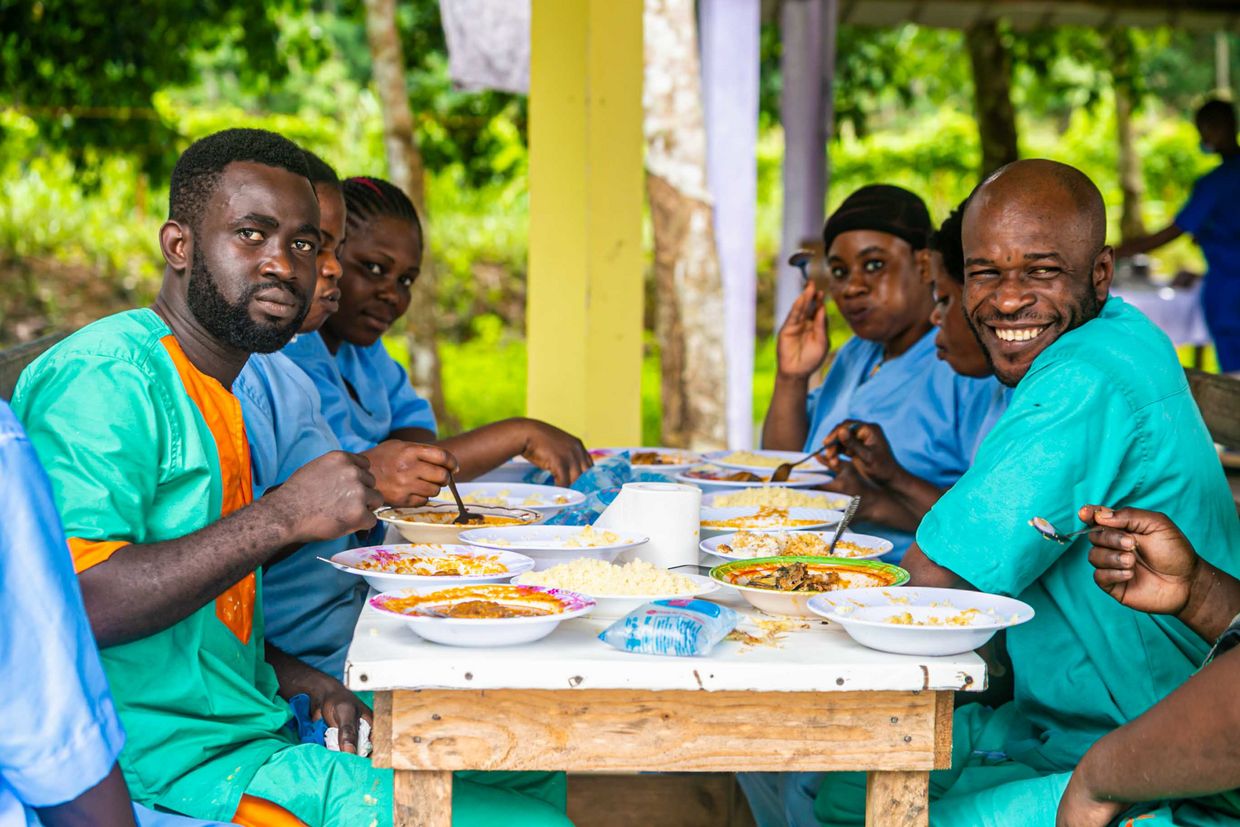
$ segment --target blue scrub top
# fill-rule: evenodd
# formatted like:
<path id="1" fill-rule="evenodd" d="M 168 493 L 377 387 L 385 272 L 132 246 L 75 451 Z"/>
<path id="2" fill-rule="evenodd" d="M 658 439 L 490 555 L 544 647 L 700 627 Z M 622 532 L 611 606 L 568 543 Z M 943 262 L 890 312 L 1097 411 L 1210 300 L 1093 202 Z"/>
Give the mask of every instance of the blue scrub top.
<path id="1" fill-rule="evenodd" d="M 17 714 L 8 716 L 0 731 L 0 826 L 40 825 L 35 809 L 73 800 L 103 780 L 116 762 L 124 744 L 124 734 L 104 674 L 48 480 L 27 437 L 6 403 L 0 400 L 0 490 L 0 695 Z M 135 805 L 135 816 L 142 827 L 208 825 L 201 821 L 163 814 Z"/>
<path id="2" fill-rule="evenodd" d="M 330 353 L 318 332 L 298 336 L 281 351 L 299 365 L 312 380 L 320 396 L 322 414 L 345 450 L 356 452 L 370 449 L 388 438 L 393 431 L 404 428 L 419 428 L 436 432 L 437 424 L 430 404 L 419 396 L 410 383 L 407 373 L 387 352 L 380 340 L 365 349 L 343 342 L 335 356 Z"/>
<path id="3" fill-rule="evenodd" d="M 1007 643 L 1013 666 L 1016 710 L 1031 724 L 1034 737 L 1020 736 L 1005 747 L 1008 756 L 1046 772 L 1069 771 L 1098 737 L 1136 717 L 1180 685 L 1198 668 L 1209 646 L 1173 617 L 1144 614 L 1124 607 L 1095 585 L 1085 536 L 1066 546 L 1047 541 L 1026 523 L 1040 515 L 1066 531 L 1080 525 L 1075 512 L 1083 504 L 1150 509 L 1171 515 L 1202 556 L 1231 575 L 1240 574 L 1240 524 L 1226 479 L 1171 342 L 1142 314 L 1116 297 L 1109 299 L 1098 317 L 1065 334 L 1040 353 L 1014 391 L 1009 408 L 983 442 L 973 467 L 932 507 L 917 531 L 918 545 L 929 558 L 984 591 L 1012 595 L 1030 604 L 1038 614 L 1030 623 L 1008 630 Z"/>
<path id="4" fill-rule="evenodd" d="M 883 362 L 883 345 L 854 336 L 839 349 L 823 382 L 808 398 L 809 434 L 804 447 L 807 452 L 817 449 L 835 426 L 849 418 L 881 425 L 897 461 L 909 472 L 943 489 L 953 484 L 968 469 L 985 429 L 993 425 L 1007 402 L 995 378 L 979 379 L 961 376 L 937 358 L 934 340 L 936 329 L 931 329 L 905 353 Z M 855 530 L 882 535 L 896 544 L 891 556 L 898 559 L 912 542 L 913 535 L 884 526 L 858 523 Z"/>
<path id="5" fill-rule="evenodd" d="M 347 650 L 368 590 L 364 581 L 317 560 L 365 543 L 365 536 L 351 534 L 341 538 L 307 544 L 288 557 L 264 569 L 262 599 L 267 639 L 284 651 L 337 678 L 342 677 Z M 339 442 L 320 412 L 320 396 L 310 378 L 286 355 L 279 353 L 252 355 L 234 383 L 232 392 L 240 399 L 250 450 L 255 499 L 271 488 L 284 483 L 297 469 L 331 451 L 340 449 Z"/>
<path id="6" fill-rule="evenodd" d="M 1235 209 L 1235 194 L 1240 191 L 1240 155 L 1224 159 L 1221 164 L 1198 180 L 1194 185 L 1189 199 L 1176 216 L 1175 225 L 1192 235 L 1206 258 L 1209 273 L 1213 278 L 1226 277 L 1240 279 L 1240 210 Z M 1233 308 L 1234 312 L 1240 315 L 1240 308 Z"/>

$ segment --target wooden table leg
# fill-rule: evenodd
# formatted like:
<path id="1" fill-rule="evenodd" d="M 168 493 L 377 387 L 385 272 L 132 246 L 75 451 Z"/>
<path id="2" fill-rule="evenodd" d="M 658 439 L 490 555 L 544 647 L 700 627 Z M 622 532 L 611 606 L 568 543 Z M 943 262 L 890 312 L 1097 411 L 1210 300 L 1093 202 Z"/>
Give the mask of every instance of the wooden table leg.
<path id="1" fill-rule="evenodd" d="M 441 771 L 395 770 L 394 775 L 394 827 L 451 827 L 452 817 L 452 771 Z"/>
<path id="2" fill-rule="evenodd" d="M 869 827 L 928 827 L 928 771 L 870 771 L 867 777 L 866 806 L 865 824 Z"/>

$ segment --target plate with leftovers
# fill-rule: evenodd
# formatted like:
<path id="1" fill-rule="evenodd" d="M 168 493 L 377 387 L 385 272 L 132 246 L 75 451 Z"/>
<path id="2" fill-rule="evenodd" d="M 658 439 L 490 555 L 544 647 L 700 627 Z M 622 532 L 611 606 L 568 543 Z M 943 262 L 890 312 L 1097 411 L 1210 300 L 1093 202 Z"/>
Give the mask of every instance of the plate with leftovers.
<path id="1" fill-rule="evenodd" d="M 457 488 L 466 506 L 480 505 L 533 510 L 545 517 L 549 517 L 569 507 L 581 504 L 586 499 L 584 494 L 569 488 L 521 483 L 487 482 L 457 483 Z M 436 502 L 453 502 L 450 493 L 445 488 L 434 498 Z"/>
<path id="2" fill-rule="evenodd" d="M 630 464 L 648 470 L 663 472 L 675 472 L 690 468 L 703 462 L 701 455 L 681 449 L 662 447 L 630 447 L 626 448 L 608 448 L 590 449 L 590 455 L 597 460 L 628 452 Z"/>
<path id="3" fill-rule="evenodd" d="M 539 571 L 581 557 L 593 558 L 609 562 L 615 559 L 621 552 L 647 543 L 648 537 L 627 532 L 619 532 L 587 526 L 553 526 L 539 525 L 471 529 L 461 533 L 461 540 L 474 546 L 491 549 L 515 551 L 533 559 L 535 563 L 534 570 Z"/>
<path id="4" fill-rule="evenodd" d="M 461 533 L 469 528 L 531 525 L 540 522 L 544 516 L 535 510 L 480 505 L 469 507 L 468 511 L 481 515 L 483 523 L 453 524 L 460 511 L 455 504 L 433 503 L 419 507 L 384 507 L 375 512 L 376 518 L 397 529 L 409 543 L 456 543 Z"/>
<path id="5" fill-rule="evenodd" d="M 855 588 L 817 596 L 807 604 L 812 612 L 843 627 L 854 640 L 866 647 L 890 653 L 930 656 L 945 656 L 971 651 L 984 644 L 999 630 L 1027 622 L 1034 617 L 1034 611 L 1028 604 L 1005 596 L 967 590 L 920 587 L 894 588 Z"/>
<path id="6" fill-rule="evenodd" d="M 349 549 L 335 554 L 328 562 L 338 570 L 363 577 L 372 588 L 379 592 L 426 585 L 444 586 L 458 584 L 504 582 L 533 568 L 535 562 L 530 558 L 511 551 L 484 550 L 465 545 L 413 544 L 396 544 Z"/>
<path id="7" fill-rule="evenodd" d="M 428 587 L 404 589 L 379 595 L 369 599 L 370 606 L 381 613 L 397 617 L 408 623 L 418 635 L 430 641 L 449 645 L 475 647 L 517 645 L 536 641 L 551 633 L 561 621 L 588 614 L 595 606 L 594 601 L 583 595 L 551 588 L 508 584 L 486 584 L 440 588 Z"/>
<path id="8" fill-rule="evenodd" d="M 741 530 L 760 531 L 801 531 L 821 529 L 836 525 L 843 518 L 843 513 L 838 510 L 795 507 L 789 508 L 761 506 L 703 507 L 700 511 L 700 524 L 701 538 L 706 539 Z"/>
<path id="9" fill-rule="evenodd" d="M 902 568 L 875 560 L 850 560 L 839 558 L 804 556 L 786 556 L 733 561 L 716 566 L 710 570 L 710 577 L 724 585 L 737 589 L 748 602 L 761 611 L 777 615 L 808 617 L 815 616 L 808 606 L 809 599 L 815 595 L 836 590 L 878 586 L 889 587 L 900 586 L 908 581 L 910 575 Z"/>
<path id="10" fill-rule="evenodd" d="M 531 571 L 514 578 L 512 582 L 524 585 L 535 585 L 565 590 L 587 595 L 598 604 L 592 615 L 597 617 L 618 618 L 652 600 L 698 597 L 717 591 L 720 586 L 708 577 L 669 571 L 642 560 L 634 560 L 621 565 L 595 559 L 580 558 L 539 571 Z"/>
<path id="11" fill-rule="evenodd" d="M 786 509 L 796 507 L 845 511 L 851 499 L 848 495 L 824 491 L 763 485 L 734 490 L 720 491 L 704 494 L 701 505 L 719 507 L 748 506 L 766 506 Z"/>
<path id="12" fill-rule="evenodd" d="M 675 478 L 678 482 L 695 485 L 705 492 L 714 492 L 758 487 L 773 488 L 785 487 L 792 488 L 814 488 L 828 483 L 832 479 L 829 475 L 794 471 L 787 481 L 776 483 L 769 482 L 769 472 L 761 475 L 744 470 L 721 468 L 706 465 L 695 467 L 677 474 Z"/>
<path id="13" fill-rule="evenodd" d="M 746 451 L 719 450 L 703 454 L 703 458 L 707 462 L 724 468 L 747 471 L 760 475 L 768 479 L 776 468 L 785 462 L 792 463 L 803 459 L 808 452 L 796 451 L 761 450 Z M 805 463 L 811 468 L 826 468 L 815 462 Z"/>
<path id="14" fill-rule="evenodd" d="M 728 560 L 744 560 L 762 557 L 789 556 L 826 556 L 834 531 L 740 531 L 703 540 L 700 544 L 701 551 Z M 830 556 L 847 559 L 876 559 L 891 551 L 894 543 L 881 537 L 845 532 L 841 537 Z"/>

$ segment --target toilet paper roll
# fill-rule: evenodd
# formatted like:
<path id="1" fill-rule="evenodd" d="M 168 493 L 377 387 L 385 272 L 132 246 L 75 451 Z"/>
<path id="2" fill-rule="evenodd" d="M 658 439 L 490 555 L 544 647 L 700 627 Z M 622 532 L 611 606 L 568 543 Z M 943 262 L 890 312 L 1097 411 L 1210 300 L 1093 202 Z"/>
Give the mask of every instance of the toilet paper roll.
<path id="1" fill-rule="evenodd" d="M 649 537 L 649 542 L 622 554 L 619 562 L 641 559 L 664 568 L 698 563 L 699 554 L 701 490 L 694 486 L 672 483 L 637 482 L 624 484 L 619 495 L 594 523 L 595 528 L 637 533 Z"/>

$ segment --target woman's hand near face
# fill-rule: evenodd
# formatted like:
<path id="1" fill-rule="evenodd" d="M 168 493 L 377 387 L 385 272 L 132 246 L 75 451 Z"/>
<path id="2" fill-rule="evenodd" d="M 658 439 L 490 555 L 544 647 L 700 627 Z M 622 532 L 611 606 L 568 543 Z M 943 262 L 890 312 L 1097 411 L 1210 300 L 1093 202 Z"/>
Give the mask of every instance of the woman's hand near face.
<path id="1" fill-rule="evenodd" d="M 783 378 L 805 379 L 821 366 L 829 351 L 829 339 L 826 318 L 824 294 L 810 283 L 801 293 L 795 301 L 778 335 L 777 346 L 778 372 Z"/>

